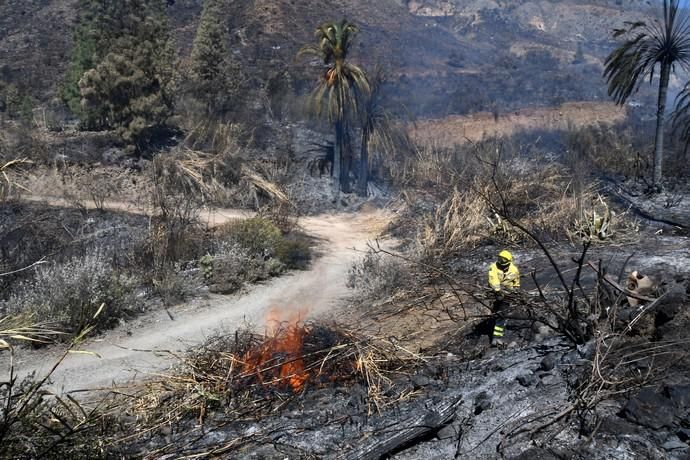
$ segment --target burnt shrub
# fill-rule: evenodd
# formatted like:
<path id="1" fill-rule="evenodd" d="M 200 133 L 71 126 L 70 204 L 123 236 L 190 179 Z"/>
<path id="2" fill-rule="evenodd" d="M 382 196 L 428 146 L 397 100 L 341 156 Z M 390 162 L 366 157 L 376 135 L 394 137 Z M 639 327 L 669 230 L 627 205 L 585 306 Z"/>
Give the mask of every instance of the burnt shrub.
<path id="1" fill-rule="evenodd" d="M 184 301 L 193 294 L 194 288 L 198 286 L 197 282 L 189 277 L 183 272 L 178 264 L 170 264 L 158 269 L 151 281 L 153 288 L 153 292 L 160 297 L 164 305 L 169 306 L 175 305 Z"/>
<path id="2" fill-rule="evenodd" d="M 156 269 L 161 269 L 171 264 L 193 260 L 203 254 L 208 244 L 208 236 L 202 226 L 195 222 L 185 222 L 177 218 L 168 219 L 155 216 L 151 221 L 151 226 L 148 241 Z"/>
<path id="3" fill-rule="evenodd" d="M 119 320 L 140 307 L 136 293 L 141 281 L 136 277 L 113 268 L 98 251 L 82 257 L 75 257 L 62 263 L 46 264 L 38 267 L 33 277 L 20 283 L 18 287 L 6 302 L 6 309 L 11 313 L 29 314 L 41 322 L 57 323 L 63 328 L 71 332 L 78 332 L 88 325 L 94 325 L 98 330 L 112 327 Z M 98 317 L 93 318 L 103 305 Z"/>
<path id="4" fill-rule="evenodd" d="M 356 289 L 359 295 L 367 299 L 381 300 L 392 295 L 403 286 L 410 286 L 413 280 L 411 271 L 407 265 L 401 260 L 385 254 L 369 251 L 364 257 L 353 264 L 348 273 L 347 287 Z"/>
<path id="5" fill-rule="evenodd" d="M 208 284 L 210 292 L 225 294 L 233 293 L 238 290 L 247 282 L 252 283 L 264 280 L 279 274 L 284 270 L 284 266 L 278 260 L 273 258 L 266 260 L 262 258 L 253 257 L 243 248 L 235 244 L 234 246 L 227 246 L 215 254 L 204 256 L 200 262 L 203 268 L 204 276 Z"/>

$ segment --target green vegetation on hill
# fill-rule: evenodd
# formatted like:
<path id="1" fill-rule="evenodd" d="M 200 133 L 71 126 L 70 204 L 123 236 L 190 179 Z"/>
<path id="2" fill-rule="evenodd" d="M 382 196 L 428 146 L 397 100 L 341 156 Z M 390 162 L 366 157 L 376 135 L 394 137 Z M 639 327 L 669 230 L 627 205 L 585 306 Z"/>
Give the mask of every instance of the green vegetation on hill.
<path id="1" fill-rule="evenodd" d="M 157 130 L 164 126 L 173 109 L 173 60 L 174 54 L 165 9 L 165 3 L 159 0 L 128 0 L 120 2 L 107 2 L 100 0 L 82 0 L 81 5 L 81 14 L 75 30 L 75 45 L 71 64 L 62 92 L 64 100 L 79 118 L 84 127 L 90 129 L 114 129 L 131 148 L 139 150 L 154 138 Z"/>
<path id="2" fill-rule="evenodd" d="M 221 115 L 229 110 L 238 91 L 238 68 L 231 60 L 231 51 L 229 47 L 229 31 L 226 19 L 228 0 L 205 0 L 202 14 L 194 41 L 191 55 L 190 86 L 192 95 L 204 105 L 207 115 L 217 114 Z"/>

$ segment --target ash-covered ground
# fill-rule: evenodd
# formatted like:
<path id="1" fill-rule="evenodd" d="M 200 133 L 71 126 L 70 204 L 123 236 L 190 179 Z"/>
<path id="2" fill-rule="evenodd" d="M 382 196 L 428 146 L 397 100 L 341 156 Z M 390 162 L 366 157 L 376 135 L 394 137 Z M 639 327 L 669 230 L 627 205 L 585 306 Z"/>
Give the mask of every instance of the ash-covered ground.
<path id="1" fill-rule="evenodd" d="M 419 302 L 405 308 L 391 304 L 363 308 L 369 320 L 357 323 L 361 329 L 389 335 L 390 342 L 419 357 L 408 367 L 396 369 L 379 399 L 372 399 L 371 387 L 361 380 L 339 381 L 323 386 L 307 383 L 303 392 L 267 390 L 262 397 L 280 402 L 272 412 L 231 421 L 218 412 L 207 419 L 202 426 L 190 421 L 180 430 L 138 445 L 142 456 L 164 443 L 174 447 L 159 453 L 168 458 L 189 452 L 237 458 L 383 458 L 416 459 L 479 458 L 549 459 L 564 458 L 598 459 L 625 458 L 684 459 L 690 457 L 690 363 L 687 351 L 687 329 L 690 324 L 690 268 L 687 264 L 688 242 L 683 227 L 641 217 L 641 230 L 635 243 L 593 247 L 589 261 L 603 261 L 612 275 L 637 270 L 655 279 L 657 300 L 633 308 L 622 303 L 614 314 L 604 309 L 590 340 L 577 344 L 566 336 L 550 331 L 524 311 L 515 312 L 527 319 L 509 321 L 508 349 L 489 348 L 478 321 L 469 327 L 450 317 L 443 322 L 429 308 L 421 309 Z M 542 268 L 536 283 L 551 284 L 547 260 L 537 249 L 517 252 L 526 269 Z M 589 267 L 581 282 L 588 290 L 596 287 L 597 273 Z M 483 275 L 477 258 L 475 267 L 459 266 L 478 277 Z M 578 251 L 557 253 L 562 260 L 578 257 Z M 528 281 L 526 291 L 537 291 Z"/>

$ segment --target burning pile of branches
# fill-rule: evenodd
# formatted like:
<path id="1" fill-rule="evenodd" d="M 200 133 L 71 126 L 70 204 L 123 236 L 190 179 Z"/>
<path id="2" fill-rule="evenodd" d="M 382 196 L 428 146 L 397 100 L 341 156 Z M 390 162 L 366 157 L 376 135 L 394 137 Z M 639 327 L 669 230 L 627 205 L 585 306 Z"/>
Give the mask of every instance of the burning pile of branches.
<path id="1" fill-rule="evenodd" d="M 219 335 L 211 338 L 200 348 L 181 358 L 180 372 L 148 385 L 146 393 L 137 397 L 133 409 L 148 426 L 176 426 L 193 417 L 201 423 L 214 411 L 223 413 L 226 420 L 241 420 L 260 418 L 268 414 L 277 412 L 311 389 L 339 386 L 362 385 L 368 392 L 368 412 L 379 411 L 396 400 L 393 389 L 395 377 L 411 371 L 420 361 L 420 357 L 384 339 L 365 337 L 337 326 L 315 323 L 283 322 L 261 336 L 245 328 L 232 335 Z"/>

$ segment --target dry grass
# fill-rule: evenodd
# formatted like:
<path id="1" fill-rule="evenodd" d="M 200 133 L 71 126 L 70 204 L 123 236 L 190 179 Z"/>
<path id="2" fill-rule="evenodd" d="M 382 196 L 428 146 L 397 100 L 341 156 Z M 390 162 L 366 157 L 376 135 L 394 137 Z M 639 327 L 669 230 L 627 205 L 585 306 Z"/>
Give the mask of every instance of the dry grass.
<path id="1" fill-rule="evenodd" d="M 315 323 L 284 322 L 273 326 L 266 334 L 260 335 L 248 329 L 239 330 L 233 334 L 213 336 L 201 347 L 179 358 L 180 364 L 176 372 L 146 385 L 145 389 L 132 400 L 132 411 L 141 421 L 139 433 L 125 440 L 129 442 L 143 434 L 155 432 L 164 427 L 171 427 L 179 432 L 191 428 L 183 421 L 194 420 L 201 425 L 214 411 L 221 413 L 224 423 L 260 418 L 283 409 L 302 393 L 318 388 L 359 383 L 366 388 L 368 395 L 367 402 L 370 414 L 384 409 L 406 395 L 391 392 L 396 376 L 412 371 L 422 358 L 385 339 L 368 337 L 338 326 Z M 152 457 L 177 449 L 181 451 L 187 447 L 179 443 L 166 445 L 151 453 Z"/>
<path id="2" fill-rule="evenodd" d="M 488 235 L 490 227 L 487 223 L 490 212 L 488 205 L 481 197 L 469 191 L 461 192 L 455 188 L 448 199 L 441 203 L 433 213 L 429 213 L 425 218 L 416 236 L 416 246 L 420 250 L 422 258 L 428 260 L 441 260 L 449 256 L 455 255 L 461 250 L 478 246 Z"/>
<path id="3" fill-rule="evenodd" d="M 82 404 L 70 395 L 59 396 L 48 390 L 47 385 L 52 374 L 71 353 L 90 353 L 77 348 L 92 330 L 89 326 L 76 336 L 46 374 L 40 377 L 31 375 L 19 380 L 15 370 L 13 342 L 46 342 L 61 333 L 44 325 L 32 323 L 30 318 L 4 317 L 0 319 L 0 352 L 9 352 L 9 379 L 0 383 L 0 455 L 4 458 L 110 458 L 115 452 L 108 454 L 103 447 L 102 439 L 114 429 L 113 416 L 118 407 L 110 397 L 91 404 Z M 100 309 L 91 319 L 96 320 L 100 313 Z"/>
<path id="4" fill-rule="evenodd" d="M 632 128 L 625 128 L 621 126 L 599 125 L 570 130 L 566 137 L 566 143 L 568 162 L 589 170 L 597 169 L 606 173 L 620 174 L 633 178 L 638 178 L 648 175 L 651 171 L 651 156 L 646 153 L 652 150 L 647 137 L 643 141 L 640 136 L 646 133 L 635 133 Z"/>
<path id="5" fill-rule="evenodd" d="M 166 181 L 170 192 L 194 197 L 201 204 L 226 204 L 232 195 L 230 187 L 239 181 L 240 163 L 238 158 L 230 154 L 211 154 L 186 148 L 179 148 L 167 154 L 158 155 L 153 162 L 153 175 L 159 181 Z"/>
<path id="6" fill-rule="evenodd" d="M 517 178 L 515 173 L 504 187 L 506 200 L 506 207 L 511 213 L 511 217 L 520 221 L 529 228 L 534 229 L 536 234 L 546 240 L 559 240 L 565 237 L 575 244 L 583 240 L 595 242 L 604 240 L 608 243 L 615 242 L 628 242 L 637 238 L 637 223 L 629 219 L 626 212 L 616 213 L 599 192 L 596 181 L 584 187 L 575 187 L 572 175 L 568 172 L 563 173 L 561 164 L 551 163 L 521 174 Z"/>
<path id="7" fill-rule="evenodd" d="M 0 318 L 0 350 L 7 349 L 12 349 L 12 341 L 43 343 L 49 343 L 62 334 L 62 332 L 56 329 L 47 323 L 37 323 L 29 316 L 8 315 Z"/>
<path id="8" fill-rule="evenodd" d="M 204 121 L 193 127 L 181 146 L 166 154 L 157 156 L 154 160 L 154 168 L 169 177 L 177 193 L 195 196 L 198 202 L 204 205 L 227 206 L 241 205 L 262 208 L 266 201 L 277 204 L 294 206 L 277 176 L 284 175 L 279 161 L 265 169 L 258 161 L 252 167 L 244 159 L 244 146 L 253 143 L 253 135 L 235 123 L 212 123 Z"/>
<path id="9" fill-rule="evenodd" d="M 13 171 L 33 163 L 27 159 L 12 159 L 14 160 L 5 161 L 4 164 L 0 164 L 0 204 L 4 203 L 13 193 L 17 189 L 25 191 L 28 190 L 11 177 Z"/>
<path id="10" fill-rule="evenodd" d="M 386 159 L 384 166 L 386 172 L 394 184 L 398 185 L 404 188 L 413 187 L 439 187 L 445 190 L 450 189 L 462 179 L 464 175 L 470 173 L 467 150 L 442 148 L 432 144 L 427 144 L 420 146 L 410 144 L 403 147 L 397 155 Z"/>
<path id="11" fill-rule="evenodd" d="M 637 237 L 637 224 L 624 213 L 615 213 L 594 185 L 576 191 L 570 176 L 556 163 L 533 165 L 517 158 L 501 168 L 504 172 L 494 178 L 495 184 L 485 175 L 476 176 L 473 182 L 463 188 L 455 187 L 433 211 L 426 213 L 416 234 L 415 241 L 419 255 L 427 260 L 442 260 L 446 257 L 455 255 L 464 250 L 475 248 L 489 241 L 499 241 L 505 244 L 531 244 L 529 237 L 501 216 L 505 207 L 511 218 L 519 221 L 542 239 L 554 241 L 567 239 L 575 243 L 585 240 L 615 242 L 627 242 Z"/>
<path id="12" fill-rule="evenodd" d="M 244 165 L 242 169 L 242 179 L 252 190 L 252 194 L 262 193 L 266 194 L 274 200 L 280 203 L 290 204 L 290 200 L 288 196 L 279 185 L 266 179 L 248 166 Z"/>

